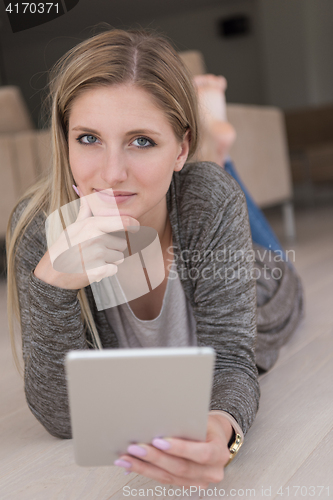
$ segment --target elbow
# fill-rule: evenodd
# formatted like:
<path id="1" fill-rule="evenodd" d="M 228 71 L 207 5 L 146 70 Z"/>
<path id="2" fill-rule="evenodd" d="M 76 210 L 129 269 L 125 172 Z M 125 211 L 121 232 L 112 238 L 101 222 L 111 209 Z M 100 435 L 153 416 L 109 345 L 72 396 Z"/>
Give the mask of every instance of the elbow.
<path id="1" fill-rule="evenodd" d="M 46 405 L 46 407 L 39 407 L 27 399 L 27 403 L 30 410 L 35 417 L 42 425 L 51 436 L 61 439 L 72 439 L 72 433 L 69 413 L 65 411 L 58 410 L 58 412 L 54 411 Z"/>
<path id="2" fill-rule="evenodd" d="M 45 429 L 46 429 L 48 433 L 57 438 L 62 439 L 72 439 L 72 434 L 70 429 L 66 431 L 64 429 L 60 429 L 53 427 L 55 426 L 49 427 L 47 427 L 44 423 L 43 425 Z"/>

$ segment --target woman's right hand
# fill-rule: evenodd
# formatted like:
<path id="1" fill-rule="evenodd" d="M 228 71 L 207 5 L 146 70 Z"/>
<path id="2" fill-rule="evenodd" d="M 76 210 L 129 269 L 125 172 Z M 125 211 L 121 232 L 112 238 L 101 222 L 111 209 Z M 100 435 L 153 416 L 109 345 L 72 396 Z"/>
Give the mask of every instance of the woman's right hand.
<path id="1" fill-rule="evenodd" d="M 65 229 L 39 262 L 34 272 L 35 276 L 46 283 L 62 288 L 73 289 L 80 289 L 92 283 L 97 282 L 106 277 L 114 275 L 118 269 L 117 265 L 121 264 L 124 260 L 124 252 L 127 247 L 126 239 L 115 234 L 108 234 L 118 231 L 123 231 L 127 229 L 132 232 L 139 230 L 140 223 L 135 219 L 129 216 L 114 215 L 110 216 L 93 216 L 87 198 L 81 195 L 79 213 L 76 221 Z M 90 196 L 98 196 L 94 194 Z"/>

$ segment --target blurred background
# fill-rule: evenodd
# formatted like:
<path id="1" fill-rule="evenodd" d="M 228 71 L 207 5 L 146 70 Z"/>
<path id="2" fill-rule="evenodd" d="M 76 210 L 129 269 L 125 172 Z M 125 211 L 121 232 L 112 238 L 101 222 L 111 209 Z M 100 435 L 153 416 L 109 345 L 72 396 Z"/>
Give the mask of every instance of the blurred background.
<path id="1" fill-rule="evenodd" d="M 93 25 L 104 21 L 115 27 L 127 28 L 140 26 L 155 28 L 169 36 L 180 51 L 197 49 L 202 52 L 209 72 L 224 75 L 228 81 L 228 102 L 279 106 L 286 110 L 310 106 L 317 106 L 333 102 L 333 1 L 326 0 L 139 0 L 80 0 L 76 6 L 66 14 L 46 24 L 13 34 L 2 1 L 0 10 L 2 55 L 1 72 L 2 84 L 19 85 L 37 126 L 40 106 L 41 90 L 46 82 L 46 72 L 59 57 L 73 46 L 93 33 Z M 223 22 L 235 19 L 234 25 L 229 21 L 229 31 L 223 31 Z"/>
<path id="2" fill-rule="evenodd" d="M 8 99 L 0 100 L 0 152 L 1 172 L 5 171 L 6 192 L 1 198 L 0 212 L 8 219 L 9 194 L 10 188 L 17 197 L 42 169 L 38 164 L 47 154 L 45 144 L 36 165 L 13 166 L 10 179 L 6 165 L 21 156 L 26 163 L 29 154 L 22 152 L 32 141 L 24 131 L 46 127 L 41 112 L 41 103 L 44 97 L 48 71 L 58 58 L 77 43 L 100 30 L 97 25 L 104 22 L 119 28 L 153 28 L 169 37 L 179 52 L 198 51 L 203 59 L 205 72 L 225 76 L 228 82 L 227 103 L 241 105 L 241 108 L 230 106 L 230 120 L 236 128 L 237 137 L 236 148 L 230 152 L 244 181 L 255 200 L 268 216 L 274 216 L 276 206 L 287 200 L 292 202 L 292 207 L 314 207 L 333 203 L 333 0 L 139 0 L 79 0 L 76 6 L 60 17 L 39 26 L 13 33 L 5 9 L 5 2 L 0 3 L 0 89 L 14 85 L 20 90 L 26 111 L 23 123 L 10 126 L 12 111 L 3 112 Z M 272 109 L 279 109 L 284 121 L 276 133 L 277 128 L 266 126 L 258 114 L 247 120 L 247 111 Z M 291 241 L 296 235 L 290 207 L 284 206 L 284 224 L 276 229 L 282 239 Z M 283 155 L 284 194 L 261 197 L 261 193 L 272 190 L 272 184 L 279 184 L 277 173 Z M 20 134 L 12 140 L 9 153 L 4 153 L 9 143 L 1 149 L 2 134 Z M 249 140 L 244 129 L 255 134 L 251 137 L 258 154 L 249 159 Z M 262 148 L 266 148 L 266 157 L 261 154 Z M 260 120 L 262 127 L 254 130 Z M 266 176 L 266 186 L 261 180 Z M 276 153 L 278 141 L 280 153 Z"/>

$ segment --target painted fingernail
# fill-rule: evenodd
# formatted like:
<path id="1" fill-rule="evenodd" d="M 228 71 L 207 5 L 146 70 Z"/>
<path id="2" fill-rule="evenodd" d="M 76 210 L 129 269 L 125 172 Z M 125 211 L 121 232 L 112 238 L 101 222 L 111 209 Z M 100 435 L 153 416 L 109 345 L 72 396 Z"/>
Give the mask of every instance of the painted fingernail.
<path id="1" fill-rule="evenodd" d="M 147 455 L 147 451 L 144 447 L 136 445 L 131 445 L 127 447 L 127 452 L 134 456 L 143 457 Z"/>
<path id="2" fill-rule="evenodd" d="M 129 468 L 133 465 L 131 463 L 125 460 L 119 459 L 118 459 L 114 461 L 114 465 L 121 467 L 128 468 Z"/>
<path id="3" fill-rule="evenodd" d="M 73 188 L 77 195 L 80 196 L 79 193 L 79 192 L 76 186 L 74 185 L 72 185 Z"/>
<path id="4" fill-rule="evenodd" d="M 166 451 L 164 450 L 169 450 L 171 446 L 170 442 L 169 442 L 166 440 L 159 438 L 154 438 L 152 442 L 153 446 L 161 450 Z"/>

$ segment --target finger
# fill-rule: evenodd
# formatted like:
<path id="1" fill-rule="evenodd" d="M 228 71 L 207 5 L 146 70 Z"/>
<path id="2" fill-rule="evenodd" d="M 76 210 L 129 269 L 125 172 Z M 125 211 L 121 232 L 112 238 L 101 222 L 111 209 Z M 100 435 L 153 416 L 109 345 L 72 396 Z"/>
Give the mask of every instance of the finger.
<path id="1" fill-rule="evenodd" d="M 86 271 L 90 284 L 94 282 L 99 282 L 103 279 L 107 277 L 113 276 L 117 272 L 118 268 L 117 265 L 113 264 L 107 264 L 103 266 L 102 266 L 89 270 Z"/>
<path id="2" fill-rule="evenodd" d="M 115 236 L 115 234 L 105 234 L 98 238 L 103 245 L 107 248 L 109 249 L 116 250 L 124 252 L 126 250 L 127 246 L 127 241 L 125 237 L 125 233 L 123 231 L 124 236 Z"/>
<path id="3" fill-rule="evenodd" d="M 164 451 L 167 454 L 193 461 L 199 464 L 209 464 L 217 462 L 223 458 L 224 451 L 223 443 L 217 440 L 213 440 L 208 442 L 197 442 L 183 439 L 173 438 L 161 439 L 157 438 L 152 441 L 152 445 L 157 448 Z"/>
<path id="4" fill-rule="evenodd" d="M 110 233 L 118 231 L 123 231 L 124 229 L 129 230 L 132 232 L 137 232 L 140 228 L 140 223 L 135 219 L 129 216 L 95 216 L 94 219 L 94 223 L 98 229 L 102 232 L 106 233 Z"/>
<path id="5" fill-rule="evenodd" d="M 121 216 L 121 219 L 125 230 L 135 233 L 135 232 L 139 231 L 140 227 L 140 225 L 139 221 L 132 217 L 128 216 Z"/>
<path id="6" fill-rule="evenodd" d="M 84 243 L 77 245 L 81 247 L 81 254 L 84 267 L 86 271 L 91 270 L 95 268 L 100 268 L 108 264 L 114 264 L 118 265 L 124 262 L 124 256 L 123 252 L 103 247 L 84 247 Z"/>
<path id="7" fill-rule="evenodd" d="M 106 252 L 105 261 L 106 264 L 114 264 L 118 265 L 124 262 L 125 258 L 123 253 L 115 250 L 109 250 L 109 248 Z"/>
<path id="8" fill-rule="evenodd" d="M 223 471 L 223 467 L 221 463 L 215 464 L 213 466 L 209 466 L 197 463 L 190 460 L 169 455 L 151 446 L 144 444 L 138 445 L 130 445 L 127 449 L 127 453 L 155 465 L 176 477 L 188 480 L 192 482 L 196 480 L 209 481 L 216 479 L 216 475 L 214 472 L 216 467 Z"/>
<path id="9" fill-rule="evenodd" d="M 120 457 L 119 466 L 123 462 L 131 463 L 130 467 L 126 467 L 126 470 L 130 472 L 134 472 L 158 481 L 164 484 L 171 484 L 177 486 L 196 486 L 204 488 L 208 487 L 210 481 L 198 478 L 190 479 L 184 477 L 180 477 L 169 472 L 152 463 L 141 460 L 134 457 L 130 455 L 124 455 Z M 117 460 L 114 464 L 117 465 Z"/>
<path id="10" fill-rule="evenodd" d="M 80 206 L 78 215 L 76 220 L 78 221 L 83 220 L 87 218 L 92 216 L 92 212 L 88 203 L 88 201 L 86 197 L 82 195 L 82 194 L 79 188 L 78 187 L 78 191 L 80 195 Z"/>
<path id="11" fill-rule="evenodd" d="M 132 218 L 124 217 L 124 222 L 120 216 L 92 216 L 85 220 L 77 221 L 67 228 L 68 237 L 72 247 L 80 243 L 86 246 L 96 245 L 100 245 L 112 247 L 113 242 L 115 245 L 115 249 L 123 251 L 127 248 L 127 241 L 125 235 L 124 223 L 136 224 L 135 226 L 131 226 L 135 232 L 141 228 L 139 222 Z M 119 230 L 124 237 L 112 233 L 119 233 Z M 113 237 L 114 240 L 108 239 Z"/>
<path id="12" fill-rule="evenodd" d="M 84 239 L 81 243 L 82 248 L 86 248 L 94 246 L 94 248 L 100 247 L 106 248 L 112 250 L 116 250 L 124 252 L 127 247 L 127 240 L 123 237 L 115 236 L 112 232 L 112 234 L 107 233 L 103 233 L 102 235 L 95 236 L 88 239 Z"/>

